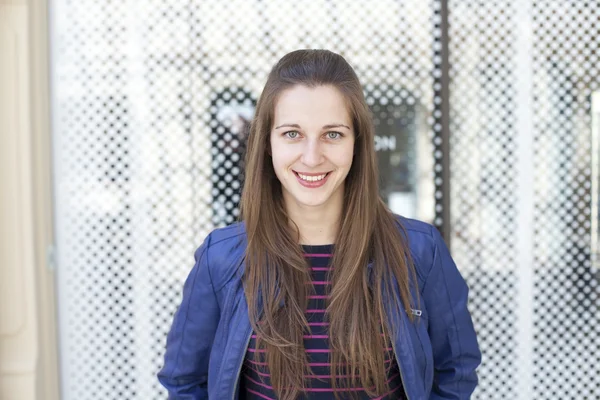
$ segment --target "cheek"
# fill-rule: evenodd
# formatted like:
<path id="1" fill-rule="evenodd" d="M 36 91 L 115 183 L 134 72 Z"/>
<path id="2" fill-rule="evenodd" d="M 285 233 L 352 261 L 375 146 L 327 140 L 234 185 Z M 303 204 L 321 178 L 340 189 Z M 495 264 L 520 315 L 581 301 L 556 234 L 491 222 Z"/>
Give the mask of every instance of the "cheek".
<path id="1" fill-rule="evenodd" d="M 353 144 L 352 144 L 343 149 L 343 151 L 339 152 L 336 157 L 336 164 L 340 167 L 348 169 L 350 169 L 351 165 L 352 165 L 354 153 L 353 152 L 354 148 Z"/>
<path id="2" fill-rule="evenodd" d="M 280 152 L 275 142 L 271 139 L 270 143 L 269 144 L 269 153 L 274 168 L 277 172 L 277 167 L 279 164 L 280 156 L 279 158 Z"/>
<path id="3" fill-rule="evenodd" d="M 271 157 L 274 171 L 276 175 L 280 180 L 285 178 L 285 172 L 288 168 L 288 163 L 285 154 L 280 151 L 273 149 L 274 150 Z"/>
<path id="4" fill-rule="evenodd" d="M 288 146 L 278 146 L 276 145 L 272 147 L 272 152 L 271 157 L 273 161 L 273 166 L 276 168 L 286 168 L 294 162 L 295 158 L 295 154 L 293 153 L 293 149 Z"/>

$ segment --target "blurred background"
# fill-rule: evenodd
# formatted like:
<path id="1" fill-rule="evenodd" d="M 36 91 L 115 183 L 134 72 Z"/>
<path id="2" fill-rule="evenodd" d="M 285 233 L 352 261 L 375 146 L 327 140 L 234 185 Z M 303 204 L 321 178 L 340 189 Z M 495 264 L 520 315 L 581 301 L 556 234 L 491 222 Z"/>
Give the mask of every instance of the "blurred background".
<path id="1" fill-rule="evenodd" d="M 394 212 L 433 223 L 443 234 L 470 289 L 470 305 L 483 355 L 475 399 L 600 399 L 600 345 L 598 225 L 600 106 L 600 2 L 579 0 L 509 0 L 487 1 L 449 0 L 308 1 L 274 0 L 0 0 L 0 398 L 5 400 L 166 399 L 155 375 L 161 366 L 166 334 L 179 301 L 182 284 L 193 264 L 193 252 L 209 231 L 237 220 L 246 133 L 269 68 L 284 54 L 297 48 L 326 48 L 342 54 L 356 68 L 374 117 L 383 198 Z"/>

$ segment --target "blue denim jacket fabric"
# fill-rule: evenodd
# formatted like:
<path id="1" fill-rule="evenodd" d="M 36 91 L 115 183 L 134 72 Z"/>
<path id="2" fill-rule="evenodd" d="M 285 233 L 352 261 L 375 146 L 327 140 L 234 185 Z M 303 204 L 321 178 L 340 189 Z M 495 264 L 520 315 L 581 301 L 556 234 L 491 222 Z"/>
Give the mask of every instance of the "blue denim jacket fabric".
<path id="1" fill-rule="evenodd" d="M 186 400 L 212 399 L 217 400 L 237 400 L 240 371 L 252 330 L 249 321 L 248 308 L 242 285 L 243 259 L 246 243 L 246 235 L 243 222 L 212 231 L 195 253 L 195 264 L 184 284 L 182 302 L 175 314 L 171 329 L 168 335 L 164 365 L 158 374 L 158 379 L 169 392 L 169 399 Z M 400 329 L 393 343 L 405 390 L 409 400 L 469 399 L 478 382 L 476 370 L 482 359 L 471 317 L 467 308 L 468 288 L 437 229 L 430 224 L 402 217 L 397 217 L 407 231 L 410 247 L 416 270 L 421 302 L 418 309 L 410 310 L 416 319 L 412 322 L 406 313 L 388 313 Z"/>

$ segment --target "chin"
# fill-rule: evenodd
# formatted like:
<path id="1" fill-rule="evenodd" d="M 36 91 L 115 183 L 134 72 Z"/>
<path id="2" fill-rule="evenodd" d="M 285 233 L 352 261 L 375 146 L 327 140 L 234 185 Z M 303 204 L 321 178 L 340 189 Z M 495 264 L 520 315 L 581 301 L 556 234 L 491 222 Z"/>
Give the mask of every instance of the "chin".
<path id="1" fill-rule="evenodd" d="M 324 198 L 320 196 L 318 197 L 320 198 L 309 198 L 305 196 L 294 196 L 294 198 L 297 204 L 307 207 L 316 207 L 321 206 L 327 203 L 328 198 Z"/>
<path id="2" fill-rule="evenodd" d="M 300 202 L 298 203 L 305 207 L 317 207 L 321 206 L 325 204 L 325 202 Z"/>

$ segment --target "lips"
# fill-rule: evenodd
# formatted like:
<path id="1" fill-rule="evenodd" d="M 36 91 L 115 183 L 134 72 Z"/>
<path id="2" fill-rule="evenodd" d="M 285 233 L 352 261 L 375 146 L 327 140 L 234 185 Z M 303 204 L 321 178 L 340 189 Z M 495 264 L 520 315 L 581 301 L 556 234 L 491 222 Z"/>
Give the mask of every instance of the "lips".
<path id="1" fill-rule="evenodd" d="M 293 171 L 299 183 L 306 187 L 313 188 L 319 187 L 325 184 L 331 172 L 321 173 L 314 173 L 308 174 L 302 173 L 295 171 Z"/>

